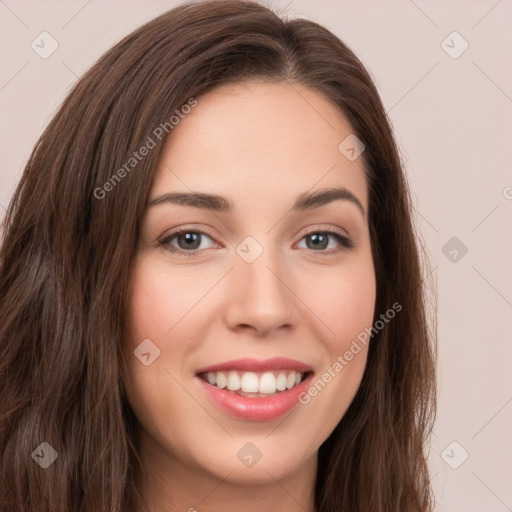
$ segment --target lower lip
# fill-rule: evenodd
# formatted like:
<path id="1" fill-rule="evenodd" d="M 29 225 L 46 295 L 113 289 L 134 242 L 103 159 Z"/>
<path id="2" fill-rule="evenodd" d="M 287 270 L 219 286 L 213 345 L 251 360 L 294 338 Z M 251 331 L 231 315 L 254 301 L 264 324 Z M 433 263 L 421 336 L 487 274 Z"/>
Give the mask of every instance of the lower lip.
<path id="1" fill-rule="evenodd" d="M 293 408 L 298 402 L 299 395 L 308 388 L 313 376 L 313 372 L 297 386 L 267 398 L 251 398 L 239 395 L 233 392 L 222 389 L 208 383 L 201 378 L 196 376 L 207 395 L 217 407 L 229 415 L 239 418 L 256 421 L 265 421 L 275 419 L 281 417 Z"/>

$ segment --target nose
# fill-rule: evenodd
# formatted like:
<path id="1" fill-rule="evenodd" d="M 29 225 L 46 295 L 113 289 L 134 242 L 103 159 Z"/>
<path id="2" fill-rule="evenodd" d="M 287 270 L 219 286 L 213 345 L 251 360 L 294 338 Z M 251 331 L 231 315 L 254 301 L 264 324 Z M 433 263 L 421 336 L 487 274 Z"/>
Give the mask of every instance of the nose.
<path id="1" fill-rule="evenodd" d="M 274 331 L 293 328 L 298 316 L 293 291 L 293 278 L 290 272 L 274 258 L 271 260 L 263 255 L 251 264 L 236 256 L 233 270 L 228 274 L 229 278 L 226 288 L 228 296 L 225 314 L 225 321 L 229 328 L 236 331 L 244 331 L 251 332 L 259 337 L 267 336 Z"/>

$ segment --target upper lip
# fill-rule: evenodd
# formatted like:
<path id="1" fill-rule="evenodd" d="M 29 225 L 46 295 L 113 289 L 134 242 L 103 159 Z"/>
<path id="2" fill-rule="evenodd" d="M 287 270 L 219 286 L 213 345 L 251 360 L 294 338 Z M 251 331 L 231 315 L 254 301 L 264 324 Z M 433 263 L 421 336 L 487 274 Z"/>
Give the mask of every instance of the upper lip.
<path id="1" fill-rule="evenodd" d="M 308 372 L 313 370 L 311 366 L 300 361 L 284 357 L 275 357 L 263 360 L 250 358 L 244 358 L 232 360 L 198 369 L 197 374 L 222 371 L 236 370 L 260 372 L 285 369 L 294 370 L 301 372 Z"/>

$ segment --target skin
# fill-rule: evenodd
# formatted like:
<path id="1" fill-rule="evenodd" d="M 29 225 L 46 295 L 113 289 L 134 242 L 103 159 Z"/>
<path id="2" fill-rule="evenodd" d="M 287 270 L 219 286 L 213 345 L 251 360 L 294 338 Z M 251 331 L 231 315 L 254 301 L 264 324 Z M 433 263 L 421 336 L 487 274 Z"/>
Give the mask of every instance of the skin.
<path id="1" fill-rule="evenodd" d="M 215 512 L 272 510 L 278 512 L 314 511 L 313 493 L 317 466 L 317 450 L 342 418 L 360 385 L 367 358 L 366 346 L 306 405 L 297 404 L 289 415 L 270 421 L 247 421 L 226 415 L 209 400 L 194 376 L 198 368 L 242 357 L 267 358 L 283 355 L 312 365 L 317 378 L 345 353 L 359 333 L 372 325 L 376 288 L 367 217 L 351 202 L 339 200 L 309 211 L 289 212 L 298 194 L 343 185 L 357 197 L 367 213 L 368 193 L 362 158 L 350 162 L 337 147 L 353 130 L 344 116 L 321 94 L 296 84 L 253 82 L 225 85 L 197 98 L 199 104 L 176 126 L 164 144 L 149 200 L 163 193 L 194 191 L 219 194 L 235 204 L 234 212 L 222 213 L 166 203 L 147 209 L 130 297 L 131 313 L 129 338 L 124 348 L 132 380 L 127 390 L 129 402 L 140 422 L 140 454 L 149 480 L 143 489 L 151 511 L 202 511 Z M 179 227 L 211 233 L 200 237 L 200 255 L 186 255 L 187 242 L 177 236 L 170 244 L 185 255 L 173 254 L 158 242 Z M 336 229 L 356 243 L 353 249 L 344 248 L 335 238 L 317 248 L 307 235 Z M 263 247 L 263 253 L 250 265 L 236 253 L 236 247 L 249 235 Z M 132 352 L 144 339 L 150 339 L 160 350 L 160 355 L 147 367 Z M 249 469 L 235 455 L 249 441 L 263 454 L 260 460 Z"/>

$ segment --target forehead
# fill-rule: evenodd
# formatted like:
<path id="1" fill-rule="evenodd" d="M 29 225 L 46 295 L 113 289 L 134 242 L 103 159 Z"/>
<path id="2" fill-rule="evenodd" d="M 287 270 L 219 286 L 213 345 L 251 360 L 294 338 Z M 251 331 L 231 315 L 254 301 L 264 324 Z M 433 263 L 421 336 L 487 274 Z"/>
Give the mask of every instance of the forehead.
<path id="1" fill-rule="evenodd" d="M 342 185 L 357 195 L 363 206 L 367 207 L 366 181 L 362 157 L 350 162 L 338 148 L 339 144 L 354 131 L 345 116 L 323 95 L 301 85 L 285 83 L 246 82 L 241 84 L 224 85 L 196 98 L 198 103 L 173 129 L 164 144 L 154 182 L 152 196 L 171 191 L 221 192 L 225 195 L 234 195 L 247 201 L 262 199 L 269 201 L 282 199 L 286 195 L 294 198 L 306 190 Z"/>

